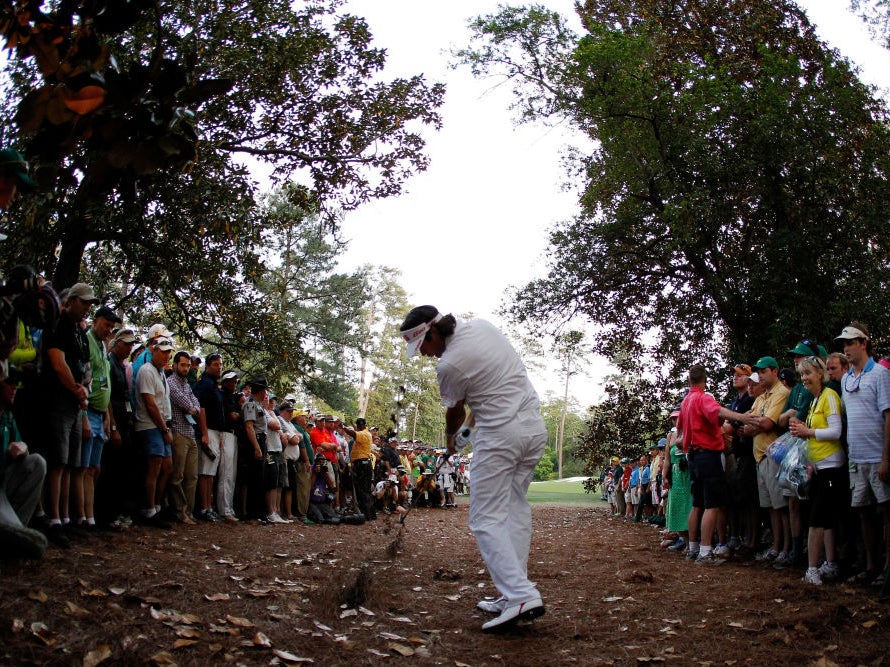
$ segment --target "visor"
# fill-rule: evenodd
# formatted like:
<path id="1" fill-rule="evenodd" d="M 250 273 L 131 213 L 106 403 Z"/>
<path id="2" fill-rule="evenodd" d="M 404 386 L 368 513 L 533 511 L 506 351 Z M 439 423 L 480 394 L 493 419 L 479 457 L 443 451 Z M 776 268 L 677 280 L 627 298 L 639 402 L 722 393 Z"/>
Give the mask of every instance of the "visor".
<path id="1" fill-rule="evenodd" d="M 418 325 L 410 329 L 401 332 L 402 336 L 407 343 L 406 354 L 407 358 L 411 358 L 417 354 L 425 339 L 427 333 L 433 324 L 441 320 L 443 316 L 438 313 L 433 319 L 428 322 Z"/>

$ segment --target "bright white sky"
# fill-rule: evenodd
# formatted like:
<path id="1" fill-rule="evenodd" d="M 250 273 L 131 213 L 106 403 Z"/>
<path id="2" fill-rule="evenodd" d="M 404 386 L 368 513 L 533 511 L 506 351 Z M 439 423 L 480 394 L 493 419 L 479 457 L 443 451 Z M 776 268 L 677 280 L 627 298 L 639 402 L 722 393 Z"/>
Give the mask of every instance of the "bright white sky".
<path id="1" fill-rule="evenodd" d="M 509 110 L 510 90 L 494 81 L 476 81 L 466 68 L 449 70 L 449 48 L 466 46 L 468 18 L 497 11 L 497 0 L 454 0 L 433 3 L 420 0 L 350 0 L 347 10 L 366 19 L 377 45 L 388 50 L 387 73 L 392 77 L 423 73 L 429 80 L 447 83 L 443 130 L 426 135 L 431 165 L 427 171 L 411 179 L 403 196 L 371 204 L 345 217 L 341 233 L 350 243 L 340 266 L 351 269 L 366 263 L 398 267 L 413 306 L 430 302 L 444 312 L 471 313 L 504 325 L 496 315 L 507 289 L 544 274 L 548 231 L 555 222 L 570 218 L 575 210 L 575 196 L 562 190 L 561 148 L 584 140 L 540 126 L 515 127 Z M 861 67 L 865 81 L 888 89 L 890 53 L 871 41 L 862 23 L 847 10 L 848 0 L 807 0 L 800 2 L 823 38 Z M 574 378 L 570 392 L 584 407 L 600 400 L 602 379 L 608 368 L 601 360 L 593 360 L 586 377 Z M 542 397 L 548 390 L 562 396 L 563 380 L 551 374 L 532 378 Z M 542 3 L 576 20 L 570 0 L 547 0 Z"/>

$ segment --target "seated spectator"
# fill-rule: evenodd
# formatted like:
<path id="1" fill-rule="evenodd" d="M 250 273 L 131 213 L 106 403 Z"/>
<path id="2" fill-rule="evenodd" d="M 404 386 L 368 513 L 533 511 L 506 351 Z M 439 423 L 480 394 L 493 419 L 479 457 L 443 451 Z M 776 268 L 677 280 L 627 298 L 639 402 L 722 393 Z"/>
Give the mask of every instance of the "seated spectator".
<path id="1" fill-rule="evenodd" d="M 42 533 L 25 527 L 30 520 L 37 505 L 46 472 L 46 462 L 39 454 L 30 454 L 26 443 L 22 442 L 11 408 L 13 404 L 19 380 L 18 373 L 12 369 L 7 370 L 5 364 L 0 366 L 0 554 L 4 558 L 23 558 L 38 559 L 43 557 L 48 541 Z"/>
<path id="2" fill-rule="evenodd" d="M 311 488 L 308 518 L 316 523 L 323 523 L 335 525 L 340 523 L 340 517 L 334 510 L 331 504 L 335 497 L 336 488 L 330 462 L 323 456 L 316 456 L 310 482 Z"/>

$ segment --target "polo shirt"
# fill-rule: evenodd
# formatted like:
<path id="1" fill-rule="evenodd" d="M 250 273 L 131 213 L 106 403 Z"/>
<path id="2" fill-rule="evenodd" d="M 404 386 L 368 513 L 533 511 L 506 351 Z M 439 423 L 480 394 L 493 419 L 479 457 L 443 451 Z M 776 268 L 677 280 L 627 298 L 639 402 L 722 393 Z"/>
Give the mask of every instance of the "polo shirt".
<path id="1" fill-rule="evenodd" d="M 364 429 L 355 431 L 355 438 L 350 457 L 351 461 L 366 459 L 370 459 L 371 454 L 372 438 L 370 431 Z"/>
<path id="2" fill-rule="evenodd" d="M 691 387 L 687 395 L 682 402 L 677 427 L 679 431 L 683 433 L 683 443 L 684 453 L 694 449 L 704 449 L 714 451 L 724 451 L 724 442 L 719 420 L 720 405 L 713 396 L 705 392 L 699 387 Z"/>
<path id="3" fill-rule="evenodd" d="M 850 461 L 854 463 L 872 464 L 881 462 L 883 446 L 884 411 L 890 409 L 890 372 L 870 358 L 862 372 L 857 375 L 852 367 L 842 377 L 843 400 L 847 416 L 847 439 Z"/>
<path id="4" fill-rule="evenodd" d="M 88 407 L 95 411 L 104 413 L 107 409 L 111 399 L 110 367 L 104 342 L 98 339 L 90 328 L 86 334 L 89 345 L 91 377 L 90 392 L 88 398 Z"/>
<path id="5" fill-rule="evenodd" d="M 58 349 L 62 351 L 68 366 L 76 383 L 80 384 L 84 382 L 86 371 L 90 356 L 89 345 L 86 335 L 79 323 L 75 323 L 70 317 L 67 310 L 63 309 L 57 322 L 55 329 L 45 331 L 43 339 L 43 350 L 42 373 L 47 391 L 55 401 L 61 399 L 70 404 L 78 405 L 78 400 L 75 395 L 66 389 L 62 384 L 49 359 L 48 353 L 49 349 Z"/>
<path id="6" fill-rule="evenodd" d="M 809 412 L 810 406 L 814 397 L 805 387 L 802 383 L 797 383 L 791 390 L 782 412 L 786 411 L 793 408 L 796 412 L 796 418 L 801 421 L 805 421 Z"/>
<path id="7" fill-rule="evenodd" d="M 777 380 L 773 387 L 757 397 L 752 407 L 751 412 L 756 415 L 769 417 L 777 425 L 790 391 L 781 382 Z M 762 460 L 768 447 L 778 436 L 777 428 L 769 432 L 759 433 L 754 436 L 754 457 L 758 463 Z"/>
<path id="8" fill-rule="evenodd" d="M 204 409 L 207 429 L 222 432 L 232 430 L 227 424 L 222 390 L 218 386 L 216 379 L 204 373 L 193 390 L 201 407 Z"/>
<path id="9" fill-rule="evenodd" d="M 147 411 L 143 394 L 148 394 L 152 395 L 164 421 L 168 422 L 172 420 L 172 413 L 169 388 L 163 369 L 158 369 L 151 363 L 143 364 L 136 376 L 136 408 L 135 431 L 143 431 L 158 428 Z"/>

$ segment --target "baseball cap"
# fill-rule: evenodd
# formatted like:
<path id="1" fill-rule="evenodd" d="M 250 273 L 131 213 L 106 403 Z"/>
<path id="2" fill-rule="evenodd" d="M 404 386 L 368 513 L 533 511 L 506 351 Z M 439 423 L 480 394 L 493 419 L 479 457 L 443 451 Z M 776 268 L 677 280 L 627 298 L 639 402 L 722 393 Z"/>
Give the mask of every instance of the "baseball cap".
<path id="1" fill-rule="evenodd" d="M 756 369 L 762 369 L 771 368 L 778 369 L 779 366 L 775 358 L 771 356 L 763 356 L 752 366 Z"/>
<path id="2" fill-rule="evenodd" d="M 789 355 L 796 356 L 814 356 L 815 354 L 812 344 L 809 340 L 803 340 L 796 345 L 793 349 L 787 351 Z"/>
<path id="3" fill-rule="evenodd" d="M 128 343 L 136 343 L 137 338 L 133 330 L 129 328 L 120 328 L 114 334 L 112 340 L 112 344 L 119 342 Z"/>
<path id="4" fill-rule="evenodd" d="M 156 323 L 149 328 L 147 337 L 150 339 L 161 337 L 172 338 L 173 336 L 172 332 L 170 332 L 164 324 L 160 323 Z"/>
<path id="5" fill-rule="evenodd" d="M 779 379 L 789 384 L 795 384 L 796 380 L 794 371 L 789 368 L 784 368 L 779 371 L 778 375 Z"/>
<path id="6" fill-rule="evenodd" d="M 750 376 L 752 372 L 751 366 L 744 364 L 738 364 L 733 367 L 734 372 L 741 375 Z"/>
<path id="7" fill-rule="evenodd" d="M 233 370 L 226 370 L 221 376 L 220 381 L 223 382 L 229 380 L 236 380 L 239 378 L 239 374 Z"/>
<path id="8" fill-rule="evenodd" d="M 753 372 L 748 378 L 748 382 L 755 383 L 755 384 L 759 383 L 760 380 L 759 375 L 757 372 Z"/>
<path id="9" fill-rule="evenodd" d="M 856 327 L 851 325 L 848 325 L 842 329 L 841 333 L 834 340 L 852 340 L 860 338 L 867 340 L 870 338 L 867 333 Z"/>
<path id="10" fill-rule="evenodd" d="M 96 297 L 92 287 L 85 283 L 77 283 L 68 289 L 66 299 L 70 299 L 72 297 L 76 297 L 85 302 L 96 304 L 100 300 Z"/>
<path id="11" fill-rule="evenodd" d="M 288 401 L 284 401 L 277 408 L 279 412 L 286 411 L 293 411 L 294 407 L 293 404 Z"/>
<path id="12" fill-rule="evenodd" d="M 110 321 L 114 323 L 122 323 L 122 319 L 108 306 L 104 305 L 97 310 L 94 315 L 94 319 L 101 317 Z"/>
<path id="13" fill-rule="evenodd" d="M 28 174 L 29 166 L 22 154 L 15 150 L 10 148 L 5 148 L 0 151 L 0 173 L 4 174 L 15 179 L 22 189 L 30 189 L 35 187 L 36 183 L 32 180 Z"/>
<path id="14" fill-rule="evenodd" d="M 163 351 L 172 351 L 174 347 L 173 341 L 167 337 L 158 337 L 152 345 Z"/>

